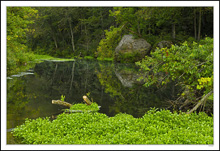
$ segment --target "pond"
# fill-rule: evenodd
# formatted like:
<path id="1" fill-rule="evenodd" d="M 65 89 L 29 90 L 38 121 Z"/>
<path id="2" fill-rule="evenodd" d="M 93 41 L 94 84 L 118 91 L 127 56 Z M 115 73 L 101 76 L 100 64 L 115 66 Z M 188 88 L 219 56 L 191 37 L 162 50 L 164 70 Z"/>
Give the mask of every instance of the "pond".
<path id="1" fill-rule="evenodd" d="M 40 117 L 44 117 L 48 116 L 52 119 L 62 111 L 65 107 L 52 104 L 51 101 L 60 99 L 63 94 L 65 97 L 65 101 L 74 104 L 83 102 L 83 96 L 89 93 L 89 98 L 101 106 L 100 111 L 99 112 L 107 114 L 109 116 L 113 116 L 120 112 L 130 114 L 136 117 L 142 117 L 151 107 L 162 108 L 166 108 L 170 105 L 167 100 L 171 99 L 177 95 L 177 92 L 172 84 L 168 85 L 159 90 L 155 85 L 148 88 L 143 86 L 143 81 L 136 81 L 140 77 L 144 75 L 139 72 L 138 67 L 133 64 L 126 64 L 92 60 L 82 60 L 70 61 L 46 61 L 36 64 L 34 68 L 30 69 L 26 72 L 19 73 L 18 75 L 13 75 L 7 78 L 7 144 L 14 144 L 18 143 L 9 131 L 18 125 L 23 124 L 26 118 L 34 119 Z"/>

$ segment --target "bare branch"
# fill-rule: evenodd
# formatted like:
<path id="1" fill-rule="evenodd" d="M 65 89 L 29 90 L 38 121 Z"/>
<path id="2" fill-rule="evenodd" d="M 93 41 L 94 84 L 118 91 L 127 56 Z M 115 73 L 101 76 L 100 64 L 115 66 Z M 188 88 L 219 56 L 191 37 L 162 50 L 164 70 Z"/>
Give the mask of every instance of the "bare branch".
<path id="1" fill-rule="evenodd" d="M 189 114 L 196 110 L 201 104 L 207 100 L 209 96 L 213 93 L 213 90 L 211 91 L 207 94 L 199 101 L 195 107 L 188 112 L 186 113 Z"/>

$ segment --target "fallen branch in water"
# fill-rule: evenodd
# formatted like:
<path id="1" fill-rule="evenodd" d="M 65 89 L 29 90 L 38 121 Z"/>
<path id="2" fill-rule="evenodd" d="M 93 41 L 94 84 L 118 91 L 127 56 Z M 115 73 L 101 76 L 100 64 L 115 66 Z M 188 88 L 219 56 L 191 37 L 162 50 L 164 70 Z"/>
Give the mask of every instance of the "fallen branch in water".
<path id="1" fill-rule="evenodd" d="M 70 108 L 70 107 L 73 105 L 69 103 L 64 101 L 58 100 L 52 100 L 52 104 L 56 104 L 65 106 Z"/>
<path id="2" fill-rule="evenodd" d="M 203 97 L 197 104 L 195 107 L 188 112 L 186 113 L 189 114 L 193 112 L 193 111 L 197 110 L 197 109 L 201 104 L 207 100 L 209 96 L 214 92 L 212 91 L 211 91 Z"/>
<path id="3" fill-rule="evenodd" d="M 56 104 L 68 107 L 69 108 L 73 105 L 69 103 L 64 101 L 58 100 L 52 100 L 52 104 Z M 88 98 L 87 96 L 83 96 L 84 101 L 87 105 L 91 105 L 92 103 Z"/>

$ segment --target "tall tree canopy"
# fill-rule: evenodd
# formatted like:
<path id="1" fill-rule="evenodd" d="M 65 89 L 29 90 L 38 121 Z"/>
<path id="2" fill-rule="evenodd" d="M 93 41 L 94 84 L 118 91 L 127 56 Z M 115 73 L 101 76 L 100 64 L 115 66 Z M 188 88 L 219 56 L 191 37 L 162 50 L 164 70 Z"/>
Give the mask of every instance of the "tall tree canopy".
<path id="1" fill-rule="evenodd" d="M 28 51 L 27 42 L 27 33 L 32 33 L 36 30 L 35 29 L 30 27 L 29 25 L 34 23 L 34 20 L 38 17 L 36 16 L 37 10 L 33 9 L 29 7 L 7 7 L 7 71 L 10 73 L 11 69 L 15 69 L 17 65 L 24 64 L 28 59 L 28 55 L 24 55 L 26 54 L 24 53 Z"/>

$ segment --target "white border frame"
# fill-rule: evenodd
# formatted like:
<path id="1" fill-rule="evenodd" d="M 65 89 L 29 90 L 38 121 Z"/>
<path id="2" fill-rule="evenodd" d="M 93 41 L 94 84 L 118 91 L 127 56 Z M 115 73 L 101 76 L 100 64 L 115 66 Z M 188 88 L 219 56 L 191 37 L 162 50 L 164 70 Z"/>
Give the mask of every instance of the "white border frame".
<path id="1" fill-rule="evenodd" d="M 219 1 L 1 1 L 1 64 L 1 149 L 8 150 L 52 150 L 50 149 L 57 150 L 105 150 L 109 149 L 114 150 L 157 150 L 161 149 L 166 150 L 182 150 L 180 149 L 189 150 L 219 150 L 219 87 Z M 99 6 L 97 7 L 127 6 L 134 7 L 138 6 L 143 7 L 153 7 L 166 6 L 170 7 L 175 6 L 185 7 L 189 6 L 196 6 L 200 7 L 205 6 L 214 6 L 214 69 L 214 145 L 6 145 L 7 141 L 6 136 L 6 101 L 6 92 L 6 57 L 6 6 L 40 6 L 71 7 L 69 6 L 78 7 L 92 7 Z"/>

